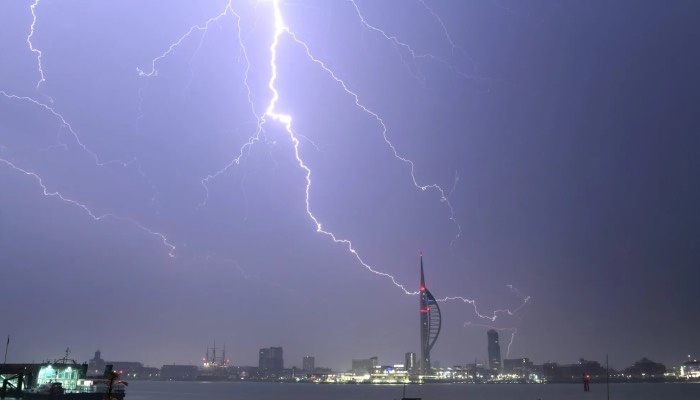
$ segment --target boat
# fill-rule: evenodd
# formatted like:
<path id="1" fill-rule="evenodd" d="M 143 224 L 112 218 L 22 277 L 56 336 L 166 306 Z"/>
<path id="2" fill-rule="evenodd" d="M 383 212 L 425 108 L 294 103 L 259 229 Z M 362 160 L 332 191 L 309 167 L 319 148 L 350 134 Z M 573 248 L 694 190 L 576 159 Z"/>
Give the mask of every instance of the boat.
<path id="1" fill-rule="evenodd" d="M 78 379 L 73 382 L 69 380 L 61 379 L 61 381 L 51 381 L 39 384 L 34 387 L 22 392 L 22 398 L 27 399 L 62 400 L 104 400 L 110 389 L 110 379 L 106 378 L 94 378 L 92 379 Z M 112 382 L 111 397 L 118 400 L 123 400 L 125 396 L 125 386 L 123 382 Z M 68 384 L 64 388 L 64 383 Z"/>
<path id="2" fill-rule="evenodd" d="M 58 382 L 48 383 L 42 384 L 23 392 L 22 397 L 26 399 L 40 399 L 61 399 L 64 394 L 64 390 L 62 387 L 62 383 Z"/>
<path id="3" fill-rule="evenodd" d="M 104 400 L 110 392 L 112 399 L 123 400 L 125 396 L 125 388 L 127 383 L 118 379 L 118 374 L 112 371 L 112 365 L 106 365 L 104 374 L 100 376 L 87 376 L 88 364 L 79 364 L 73 360 L 68 358 L 69 351 L 67 348 L 65 357 L 50 363 L 39 364 L 39 370 L 36 376 L 35 386 L 22 391 L 21 398 L 28 399 L 61 400 Z"/>
<path id="4" fill-rule="evenodd" d="M 222 356 L 217 356 L 216 342 L 214 342 L 214 346 L 211 348 L 207 348 L 206 352 L 206 356 L 202 358 L 202 365 L 196 378 L 199 381 L 205 381 L 209 382 L 216 381 L 225 381 L 230 379 L 230 376 L 228 366 L 230 360 L 226 358 L 226 349 L 224 344 Z"/>
<path id="5" fill-rule="evenodd" d="M 403 394 L 401 400 L 422 400 L 422 398 L 418 397 L 406 397 L 406 385 L 404 382 L 403 387 Z"/>
<path id="6" fill-rule="evenodd" d="M 31 389 L 22 393 L 22 399 L 65 400 L 104 400 L 108 392 L 109 384 L 106 378 L 106 382 L 97 382 L 93 380 L 81 380 L 71 389 L 64 389 L 62 382 L 45 383 Z M 113 385 L 111 396 L 114 399 L 123 400 L 125 396 L 124 385 L 118 384 Z"/>

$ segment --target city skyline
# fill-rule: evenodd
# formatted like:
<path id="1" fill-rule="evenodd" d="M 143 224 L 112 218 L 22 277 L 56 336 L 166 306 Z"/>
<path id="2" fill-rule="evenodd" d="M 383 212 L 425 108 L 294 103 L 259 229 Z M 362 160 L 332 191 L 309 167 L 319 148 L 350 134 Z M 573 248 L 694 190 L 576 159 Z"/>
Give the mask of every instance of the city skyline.
<path id="1" fill-rule="evenodd" d="M 168 7 L 140 2 L 25 0 L 0 4 L 0 143 L 0 301 L 6 305 L 0 340 L 11 337 L 7 362 L 54 359 L 70 346 L 76 359 L 88 360 L 95 350 L 156 364 L 195 363 L 208 343 L 224 343 L 232 364 L 257 365 L 260 349 L 280 346 L 291 361 L 313 354 L 316 364 L 340 369 L 352 359 L 404 360 L 407 351 L 422 357 L 415 305 L 422 297 L 416 274 L 416 257 L 424 251 L 428 282 L 441 314 L 439 339 L 428 354 L 443 366 L 487 359 L 486 332 L 498 331 L 501 359 L 529 358 L 538 362 L 610 358 L 615 365 L 629 365 L 642 357 L 671 365 L 699 352 L 697 319 L 700 227 L 700 159 L 697 147 L 700 56 L 691 45 L 700 39 L 696 2 L 618 1 L 371 1 L 173 1 Z"/>
<path id="2" fill-rule="evenodd" d="M 374 367 L 402 365 L 407 370 L 416 374 L 424 375 L 419 369 L 420 359 L 416 358 L 416 352 L 405 352 L 403 360 L 399 357 L 391 357 L 387 359 L 381 359 L 376 356 L 346 360 L 347 365 L 332 367 L 325 365 L 316 365 L 316 357 L 312 355 L 304 355 L 299 363 L 291 360 L 285 361 L 283 348 L 279 346 L 265 347 L 258 350 L 258 362 L 253 364 L 233 363 L 223 354 L 217 358 L 214 353 L 208 353 L 213 348 L 207 348 L 205 357 L 190 359 L 184 362 L 173 362 L 162 365 L 190 366 L 206 370 L 207 366 L 249 367 L 256 366 L 261 370 L 278 376 L 280 371 L 295 369 L 300 372 L 311 372 L 317 368 L 328 369 L 336 372 L 351 371 L 357 370 L 355 363 L 369 369 Z M 488 330 L 487 335 L 487 343 L 485 347 L 486 356 L 482 358 L 476 357 L 465 362 L 442 364 L 439 360 L 435 360 L 437 370 L 459 366 L 479 366 L 489 373 L 500 374 L 507 370 L 512 370 L 517 364 L 538 365 L 551 364 L 568 365 L 579 364 L 583 361 L 590 362 L 599 362 L 600 360 L 581 357 L 574 360 L 532 360 L 528 357 L 501 358 L 498 334 L 495 330 Z M 139 364 L 150 369 L 156 365 L 145 360 L 128 361 L 125 359 L 115 359 L 111 361 L 106 361 L 100 357 L 103 352 L 99 349 L 94 352 L 92 358 L 85 360 L 73 357 L 71 348 L 67 348 L 60 357 L 31 361 L 53 362 L 62 358 L 74 359 L 77 363 L 88 363 L 90 371 L 100 372 L 106 364 Z M 668 368 L 674 368 L 686 362 L 698 363 L 697 358 L 687 354 L 687 358 L 670 363 Z M 618 370 L 634 366 L 610 364 L 611 369 Z M 644 355 L 635 360 L 635 365 L 642 361 L 649 361 Z"/>

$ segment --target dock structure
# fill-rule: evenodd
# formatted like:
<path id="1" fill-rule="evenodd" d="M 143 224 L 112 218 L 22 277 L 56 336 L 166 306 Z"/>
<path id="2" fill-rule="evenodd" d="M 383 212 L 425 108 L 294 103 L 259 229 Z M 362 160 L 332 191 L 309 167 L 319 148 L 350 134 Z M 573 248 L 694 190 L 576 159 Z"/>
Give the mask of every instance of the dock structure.
<path id="1" fill-rule="evenodd" d="M 0 389 L 0 398 L 11 397 L 17 397 L 21 395 L 23 389 L 34 386 L 41 366 L 41 364 L 0 364 L 0 380 L 2 380 L 2 386 Z"/>

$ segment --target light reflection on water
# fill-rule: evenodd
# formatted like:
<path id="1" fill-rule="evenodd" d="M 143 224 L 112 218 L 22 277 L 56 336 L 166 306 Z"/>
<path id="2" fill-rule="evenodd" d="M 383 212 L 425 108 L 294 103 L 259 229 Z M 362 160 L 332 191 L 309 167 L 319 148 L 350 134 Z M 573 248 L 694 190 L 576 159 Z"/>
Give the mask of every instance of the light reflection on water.
<path id="1" fill-rule="evenodd" d="M 346 385 L 234 382 L 157 382 L 135 381 L 130 383 L 125 400 L 189 400 L 193 399 L 222 400 L 244 399 L 249 400 L 362 400 L 367 399 L 386 400 L 401 399 L 403 389 L 402 385 Z M 607 400 L 605 384 L 591 384 L 591 392 L 585 393 L 582 386 L 577 384 L 529 385 L 517 384 L 510 385 L 468 384 L 430 384 L 428 385 L 408 385 L 406 389 L 406 397 L 420 397 L 424 400 L 445 400 L 458 399 L 481 400 Z M 656 400 L 660 399 L 683 400 L 700 400 L 700 384 L 684 383 L 654 383 L 638 384 L 610 384 L 610 399 L 619 400 Z"/>

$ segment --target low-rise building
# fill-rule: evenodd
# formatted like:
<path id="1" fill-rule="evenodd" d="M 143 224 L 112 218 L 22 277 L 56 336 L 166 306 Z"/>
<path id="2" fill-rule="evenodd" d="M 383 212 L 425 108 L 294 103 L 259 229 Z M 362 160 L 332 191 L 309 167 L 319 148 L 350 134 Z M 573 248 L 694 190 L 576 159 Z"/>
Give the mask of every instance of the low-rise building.
<path id="1" fill-rule="evenodd" d="M 193 365 L 163 365 L 160 375 L 161 379 L 174 380 L 195 380 L 199 374 L 199 370 L 197 366 Z"/>

